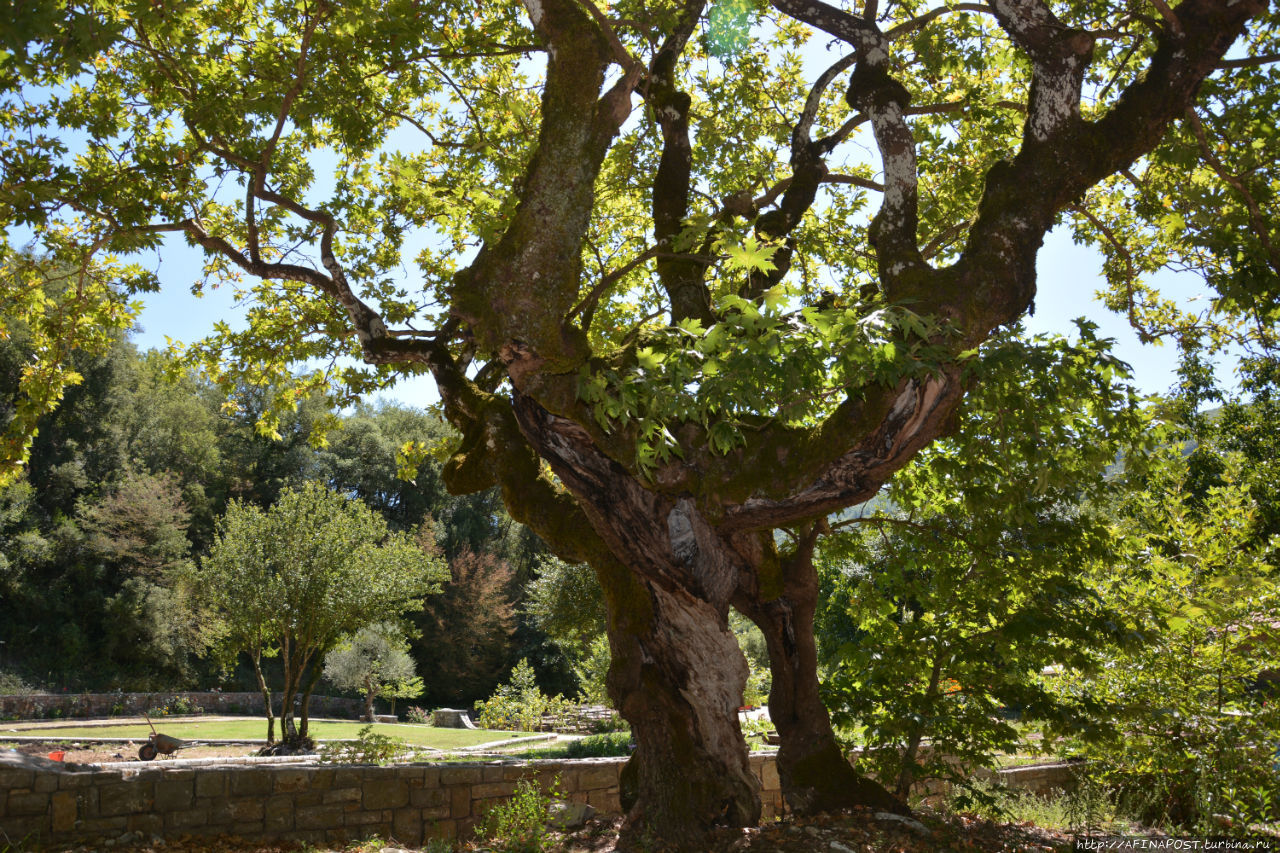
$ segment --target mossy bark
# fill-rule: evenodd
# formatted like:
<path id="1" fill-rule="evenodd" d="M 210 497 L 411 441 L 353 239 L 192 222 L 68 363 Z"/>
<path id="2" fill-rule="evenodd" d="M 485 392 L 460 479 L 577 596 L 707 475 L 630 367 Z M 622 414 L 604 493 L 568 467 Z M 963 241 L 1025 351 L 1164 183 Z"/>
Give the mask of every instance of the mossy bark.
<path id="1" fill-rule="evenodd" d="M 813 814 L 860 806 L 907 815 L 911 811 L 880 784 L 857 773 L 846 758 L 831 728 L 829 715 L 820 698 L 815 635 L 813 629 L 818 590 L 817 575 L 812 562 L 812 538 L 786 562 L 783 594 L 769 600 L 740 594 L 734 604 L 763 631 L 769 652 L 772 681 L 769 702 L 770 717 L 781 739 L 777 763 L 783 794 L 789 808 L 796 814 Z"/>
<path id="2" fill-rule="evenodd" d="M 636 736 L 637 748 L 624 770 L 621 793 L 627 819 L 622 838 L 624 848 L 703 850 L 706 831 L 716 825 L 753 826 L 760 818 L 759 783 L 749 769 L 746 744 L 735 718 L 748 673 L 746 663 L 725 619 L 709 603 L 679 590 L 665 589 L 633 577 L 626 582 L 628 596 L 605 594 L 609 606 L 612 661 L 608 682 L 611 697 Z"/>

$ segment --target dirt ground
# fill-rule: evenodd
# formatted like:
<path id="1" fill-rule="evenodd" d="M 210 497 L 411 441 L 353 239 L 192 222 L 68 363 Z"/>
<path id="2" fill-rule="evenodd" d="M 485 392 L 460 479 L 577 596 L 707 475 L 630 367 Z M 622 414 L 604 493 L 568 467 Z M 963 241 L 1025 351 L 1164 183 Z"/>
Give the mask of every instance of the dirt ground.
<path id="1" fill-rule="evenodd" d="M 756 829 L 722 829 L 695 848 L 706 853 L 1047 853 L 1072 850 L 1072 837 L 1031 826 L 1003 825 L 957 817 L 945 818 L 921 815 L 927 826 L 926 832 L 875 819 L 871 814 L 850 814 L 800 821 L 786 821 Z M 122 845 L 111 848 L 122 853 L 321 853 L 404 853 L 422 848 L 406 848 L 391 840 L 372 840 L 331 849 L 288 843 L 269 845 L 232 838 L 183 837 L 160 844 Z M 595 820 L 570 835 L 554 834 L 543 840 L 545 853 L 616 853 L 620 818 Z M 457 849 L 461 853 L 478 853 L 498 849 L 532 849 L 494 846 L 481 840 L 463 842 Z M 75 847 L 69 853 L 88 853 L 97 847 Z M 664 848 L 648 846 L 649 853 L 659 853 Z"/>
<path id="2" fill-rule="evenodd" d="M 67 746 L 57 746 L 46 743 L 6 742 L 0 739 L 0 749 L 14 749 L 23 754 L 49 758 L 51 753 L 60 751 L 64 753 L 63 761 L 73 763 L 100 764 L 138 760 L 138 749 L 145 741 L 139 740 L 128 743 L 98 744 L 69 740 Z M 220 745 L 196 746 L 182 749 L 170 756 L 158 756 L 155 761 L 160 762 L 177 758 L 187 759 L 192 758 L 235 757 L 251 755 L 261 747 L 254 745 Z"/>

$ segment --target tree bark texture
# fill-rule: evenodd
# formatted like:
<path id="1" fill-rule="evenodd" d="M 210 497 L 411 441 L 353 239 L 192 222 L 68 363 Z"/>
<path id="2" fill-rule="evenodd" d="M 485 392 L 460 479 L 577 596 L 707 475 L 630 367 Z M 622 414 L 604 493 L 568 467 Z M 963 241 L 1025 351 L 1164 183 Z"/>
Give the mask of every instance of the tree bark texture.
<path id="1" fill-rule="evenodd" d="M 777 761 L 782 789 L 787 805 L 795 814 L 812 814 L 859 806 L 908 815 L 909 809 L 881 785 L 855 771 L 835 737 L 827 710 L 820 698 L 815 635 L 813 629 L 819 584 L 812 558 L 816 531 L 812 531 L 783 565 L 784 586 L 779 596 L 762 595 L 758 586 L 735 599 L 735 606 L 761 629 L 768 648 L 772 680 L 769 699 L 769 714 L 781 740 Z"/>
<path id="2" fill-rule="evenodd" d="M 746 746 L 736 715 L 749 670 L 726 621 L 705 602 L 684 593 L 644 584 L 637 592 L 648 599 L 628 602 L 626 606 L 647 609 L 651 615 L 646 631 L 610 630 L 613 658 L 608 679 L 609 693 L 636 736 L 637 748 L 624 771 L 622 796 L 628 822 L 639 837 L 682 847 L 697 846 L 700 830 L 717 825 L 754 826 L 760 818 L 759 784 L 749 769 Z"/>

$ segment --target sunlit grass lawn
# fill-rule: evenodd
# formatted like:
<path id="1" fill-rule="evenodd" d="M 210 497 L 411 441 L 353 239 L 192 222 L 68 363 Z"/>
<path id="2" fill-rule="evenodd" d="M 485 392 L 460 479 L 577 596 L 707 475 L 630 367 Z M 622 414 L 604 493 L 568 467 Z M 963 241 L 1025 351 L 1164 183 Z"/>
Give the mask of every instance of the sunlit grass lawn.
<path id="1" fill-rule="evenodd" d="M 518 737 L 533 737 L 532 733 L 442 728 L 416 725 L 375 724 L 372 729 L 376 733 L 397 738 L 416 746 L 451 749 Z M 154 720 L 158 732 L 185 740 L 264 740 L 266 736 L 266 721 L 262 717 L 232 720 Z M 146 724 L 123 724 L 115 726 L 74 726 L 25 729 L 21 724 L 11 723 L 0 727 L 0 736 L 8 729 L 16 729 L 18 733 L 28 735 L 44 735 L 51 739 L 62 740 L 70 738 L 129 738 L 145 740 L 151 731 Z M 311 720 L 310 735 L 318 740 L 354 739 L 366 723 Z M 280 729 L 277 720 L 276 732 L 278 737 Z"/>

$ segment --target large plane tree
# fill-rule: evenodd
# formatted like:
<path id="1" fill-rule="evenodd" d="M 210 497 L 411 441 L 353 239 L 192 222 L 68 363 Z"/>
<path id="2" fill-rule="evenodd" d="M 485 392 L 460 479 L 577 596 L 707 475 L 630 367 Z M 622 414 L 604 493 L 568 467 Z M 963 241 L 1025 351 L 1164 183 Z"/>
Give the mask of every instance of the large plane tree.
<path id="1" fill-rule="evenodd" d="M 19 3 L 0 52 L 4 94 L 0 218 L 8 230 L 3 299 L 41 345 L 3 427 L 11 472 L 32 429 L 72 377 L 63 367 L 68 348 L 99 346 L 103 328 L 128 322 L 128 294 L 162 285 L 145 254 L 182 240 L 203 251 L 204 272 L 163 286 L 225 282 L 242 290 L 248 314 L 188 351 L 232 386 L 273 386 L 278 406 L 325 387 L 356 396 L 405 376 L 430 373 L 460 440 L 447 448 L 446 486 L 460 494 L 499 485 L 508 509 L 565 559 L 590 563 L 604 587 L 613 657 L 608 689 L 639 741 L 623 781 L 630 829 L 689 846 L 712 823 L 753 824 L 760 806 L 735 714 L 748 670 L 725 621 L 732 606 L 762 627 L 773 659 L 772 716 L 783 739 L 779 761 L 786 798 L 798 813 L 853 804 L 902 807 L 843 761 L 818 694 L 812 623 L 817 588 L 811 555 L 825 516 L 866 500 L 922 447 L 949 429 L 965 391 L 965 363 L 992 333 L 1034 306 L 1037 250 L 1060 222 L 1105 253 L 1111 300 L 1148 334 L 1239 333 L 1225 315 L 1273 325 L 1280 257 L 1274 226 L 1276 22 L 1266 0 L 999 0 L 967 2 L 773 0 L 525 0 L 521 2 L 258 0 L 68 2 Z M 1164 265 L 1196 269 L 1216 288 L 1218 315 L 1180 316 L 1151 289 L 1146 275 Z M 47 276 L 50 255 L 77 272 Z M 429 450 L 410 445 L 406 464 Z"/>

